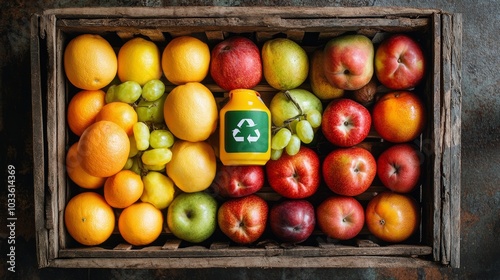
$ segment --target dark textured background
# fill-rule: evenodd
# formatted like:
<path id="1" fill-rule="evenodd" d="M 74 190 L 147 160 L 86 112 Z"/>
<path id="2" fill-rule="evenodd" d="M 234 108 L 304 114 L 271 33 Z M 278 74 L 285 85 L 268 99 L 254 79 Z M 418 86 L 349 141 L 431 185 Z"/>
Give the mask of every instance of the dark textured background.
<path id="1" fill-rule="evenodd" d="M 0 218 L 2 225 L 0 229 L 0 279 L 128 279 L 162 277 L 166 278 L 223 279 L 254 279 L 258 278 L 273 279 L 331 279 L 335 278 L 362 279 L 500 279 L 500 108 L 499 49 L 500 3 L 495 0 L 461 1 L 443 0 L 370 0 L 332 0 L 328 1 L 300 0 L 285 1 L 259 0 L 246 1 L 230 0 L 223 1 L 111 0 L 3 0 L 0 21 L 0 90 L 1 94 L 0 113 L 2 187 L 0 187 Z M 463 14 L 462 85 L 463 94 L 462 117 L 462 172 L 461 221 L 461 268 L 389 269 L 242 269 L 158 270 L 44 269 L 37 269 L 34 226 L 33 187 L 32 167 L 32 155 L 31 93 L 30 82 L 30 15 L 43 9 L 61 7 L 98 6 L 165 6 L 169 5 L 272 6 L 280 5 L 314 6 L 400 6 L 442 9 L 446 11 Z M 16 195 L 17 203 L 16 274 L 6 271 L 7 238 L 6 217 L 7 164 L 16 166 Z"/>

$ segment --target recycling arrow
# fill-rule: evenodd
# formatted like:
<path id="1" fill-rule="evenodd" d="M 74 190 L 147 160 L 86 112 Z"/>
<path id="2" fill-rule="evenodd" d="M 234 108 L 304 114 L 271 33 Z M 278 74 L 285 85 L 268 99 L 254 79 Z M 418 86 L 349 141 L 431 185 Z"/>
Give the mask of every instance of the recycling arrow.
<path id="1" fill-rule="evenodd" d="M 240 132 L 241 132 L 239 128 L 242 128 L 245 123 L 247 123 L 246 127 L 249 128 L 254 127 L 256 126 L 255 122 L 251 119 L 247 118 L 244 118 L 239 121 L 237 125 L 238 128 L 233 129 L 232 131 L 232 135 L 235 141 L 238 142 L 242 142 L 246 141 L 244 136 L 239 136 Z M 259 130 L 258 129 L 254 129 L 254 131 L 255 135 L 249 134 L 246 139 L 249 143 L 256 142 L 257 142 L 261 135 Z"/>

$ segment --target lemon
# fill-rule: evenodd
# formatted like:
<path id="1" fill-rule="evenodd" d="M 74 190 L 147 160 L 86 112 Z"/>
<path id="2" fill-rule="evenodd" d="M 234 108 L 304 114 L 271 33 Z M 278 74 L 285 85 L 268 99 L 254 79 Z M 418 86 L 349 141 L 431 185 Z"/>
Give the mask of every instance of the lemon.
<path id="1" fill-rule="evenodd" d="M 307 53 L 298 43 L 286 38 L 275 38 L 265 42 L 262 48 L 262 54 L 263 70 L 264 76 L 269 85 L 278 90 L 286 90 L 293 89 L 301 85 L 307 79 L 309 68 L 309 62 Z"/>
<path id="2" fill-rule="evenodd" d="M 173 200 L 175 191 L 174 184 L 170 178 L 159 172 L 154 171 L 150 171 L 142 178 L 144 185 L 144 190 L 140 199 L 144 202 L 148 202 L 152 204 L 157 208 L 161 210 L 167 208 Z"/>
<path id="3" fill-rule="evenodd" d="M 192 82 L 177 86 L 167 95 L 164 105 L 164 119 L 171 133 L 178 138 L 184 140 L 193 142 L 204 141 L 215 131 L 218 123 L 218 111 L 216 102 L 214 97 L 210 90 L 202 84 L 197 82 Z"/>
<path id="4" fill-rule="evenodd" d="M 160 52 L 155 43 L 140 37 L 136 37 L 126 42 L 120 49 L 118 53 L 118 76 L 121 82 L 130 81 L 134 81 L 138 83 L 142 86 L 147 82 L 154 79 L 160 79 L 162 72 L 160 61 Z"/>
<path id="5" fill-rule="evenodd" d="M 216 175 L 216 157 L 213 149 L 210 144 L 204 141 L 196 142 L 177 140 L 172 147 L 172 159 L 166 166 L 166 172 L 168 177 L 172 179 L 176 186 L 183 191 L 189 193 L 206 190 L 210 186 Z"/>

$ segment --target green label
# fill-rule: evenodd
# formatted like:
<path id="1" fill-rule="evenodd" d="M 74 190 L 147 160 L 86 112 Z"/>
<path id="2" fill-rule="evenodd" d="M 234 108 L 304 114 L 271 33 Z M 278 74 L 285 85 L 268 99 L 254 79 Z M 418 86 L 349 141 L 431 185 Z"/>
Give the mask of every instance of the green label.
<path id="1" fill-rule="evenodd" d="M 230 153 L 247 152 L 266 153 L 269 146 L 269 121 L 268 114 L 263 111 L 228 111 L 225 115 L 225 133 L 224 131 L 225 148 L 226 152 Z"/>

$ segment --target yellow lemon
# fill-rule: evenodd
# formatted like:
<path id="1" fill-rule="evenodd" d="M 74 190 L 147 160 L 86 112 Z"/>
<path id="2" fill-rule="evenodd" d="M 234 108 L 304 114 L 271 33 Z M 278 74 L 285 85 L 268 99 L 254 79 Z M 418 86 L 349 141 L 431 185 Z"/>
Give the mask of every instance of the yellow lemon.
<path id="1" fill-rule="evenodd" d="M 173 200 L 175 191 L 173 181 L 162 173 L 154 171 L 150 171 L 142 178 L 144 185 L 144 190 L 140 199 L 144 202 L 148 202 L 152 204 L 157 208 L 161 210 L 167 208 Z"/>
<path id="2" fill-rule="evenodd" d="M 211 91 L 201 83 L 193 82 L 175 87 L 166 97 L 163 110 L 165 122 L 170 130 L 177 138 L 193 142 L 204 141 L 215 131 L 218 123 L 218 113 L 217 104 Z"/>
<path id="3" fill-rule="evenodd" d="M 138 83 L 142 86 L 147 82 L 154 79 L 160 79 L 162 72 L 160 61 L 160 51 L 154 42 L 138 37 L 136 37 L 126 42 L 120 49 L 118 53 L 118 76 L 121 82 L 130 81 L 134 81 Z"/>
<path id="4" fill-rule="evenodd" d="M 216 171 L 216 159 L 214 151 L 210 144 L 204 141 L 198 142 L 193 142 L 177 140 L 172 147 L 172 159 L 166 166 L 166 173 L 173 181 L 178 188 L 185 192 L 191 193 L 205 190 L 210 186 L 215 177 Z"/>

